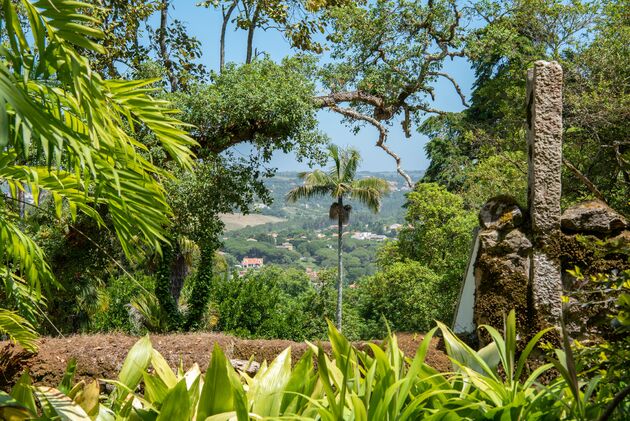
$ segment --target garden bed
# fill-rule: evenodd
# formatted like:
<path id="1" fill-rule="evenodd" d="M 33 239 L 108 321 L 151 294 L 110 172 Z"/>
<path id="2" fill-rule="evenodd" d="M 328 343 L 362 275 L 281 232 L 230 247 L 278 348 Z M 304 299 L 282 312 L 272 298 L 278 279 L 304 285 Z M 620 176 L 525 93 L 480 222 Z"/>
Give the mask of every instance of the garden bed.
<path id="1" fill-rule="evenodd" d="M 62 338 L 43 337 L 38 341 L 39 349 L 37 353 L 29 353 L 8 342 L 0 342 L 0 389 L 7 390 L 19 377 L 24 370 L 28 370 L 36 385 L 56 386 L 63 376 L 68 361 L 73 357 L 77 359 L 76 380 L 98 378 L 115 379 L 129 350 L 139 338 L 123 334 L 97 334 L 95 335 L 75 335 Z M 306 350 L 308 345 L 285 340 L 249 340 L 215 333 L 151 335 L 151 340 L 155 349 L 159 351 L 174 369 L 181 363 L 186 369 L 196 362 L 205 371 L 215 342 L 221 347 L 227 358 L 246 360 L 252 357 L 255 362 L 270 361 L 287 347 L 291 346 L 294 363 Z M 449 371 L 450 363 L 441 346 L 441 341 L 434 337 L 426 358 L 428 364 L 441 371 Z M 397 333 L 400 349 L 409 357 L 413 358 L 423 336 L 419 334 Z M 323 342 L 324 349 L 330 350 L 329 343 Z"/>

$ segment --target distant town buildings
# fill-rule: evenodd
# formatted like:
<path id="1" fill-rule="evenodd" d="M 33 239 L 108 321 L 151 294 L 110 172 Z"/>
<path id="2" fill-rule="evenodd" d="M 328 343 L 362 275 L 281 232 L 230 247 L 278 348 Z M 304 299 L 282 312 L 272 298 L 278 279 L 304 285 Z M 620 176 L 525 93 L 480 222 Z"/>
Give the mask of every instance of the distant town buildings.
<path id="1" fill-rule="evenodd" d="M 359 240 L 368 240 L 383 241 L 387 239 L 387 236 L 383 235 L 380 235 L 369 232 L 356 232 L 352 234 L 351 238 Z"/>
<path id="2" fill-rule="evenodd" d="M 264 265 L 263 258 L 252 258 L 244 257 L 241 263 L 241 267 L 244 269 L 254 269 L 262 267 Z"/>

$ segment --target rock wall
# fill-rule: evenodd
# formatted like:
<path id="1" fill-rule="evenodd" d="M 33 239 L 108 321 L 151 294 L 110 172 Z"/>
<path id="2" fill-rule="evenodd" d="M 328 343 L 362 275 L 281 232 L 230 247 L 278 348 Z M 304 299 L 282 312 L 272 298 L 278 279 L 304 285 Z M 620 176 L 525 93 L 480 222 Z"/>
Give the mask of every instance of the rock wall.
<path id="1" fill-rule="evenodd" d="M 630 268 L 630 230 L 625 218 L 600 201 L 589 201 L 572 206 L 563 213 L 560 220 L 561 230 L 548 238 L 541 251 L 551 259 L 559 262 L 562 276 L 562 294 L 571 298 L 564 310 L 564 318 L 570 335 L 577 339 L 586 340 L 605 335 L 610 322 L 608 316 L 612 302 L 596 291 L 595 284 L 590 281 L 581 281 L 569 273 L 577 267 L 587 277 L 602 275 L 606 277 L 615 276 L 622 271 Z M 480 211 L 479 251 L 473 263 L 475 288 L 474 305 L 474 324 L 478 326 L 482 324 L 501 326 L 505 315 L 512 309 L 516 309 L 519 331 L 534 334 L 549 323 L 535 305 L 531 276 L 535 234 L 526 213 L 510 196 L 499 196 L 489 200 Z M 489 338 L 480 336 L 479 341 L 484 344 Z"/>
<path id="2" fill-rule="evenodd" d="M 630 234 L 626 219 L 600 201 L 588 201 L 573 206 L 561 213 L 562 143 L 562 69 L 557 62 L 536 61 L 528 72 L 527 89 L 528 201 L 528 209 L 524 210 L 511 196 L 498 196 L 489 200 L 481 209 L 479 215 L 480 226 L 465 278 L 459 302 L 453 327 L 458 334 L 470 333 L 470 327 L 488 324 L 498 327 L 502 326 L 504 316 L 512 309 L 516 309 L 518 330 L 529 336 L 550 325 L 558 326 L 564 320 L 572 337 L 583 339 L 604 335 L 608 329 L 606 324 L 613 291 L 604 291 L 588 278 L 600 277 L 603 283 L 630 267 Z M 577 267 L 586 277 L 586 281 L 570 273 Z M 569 305 L 562 305 L 562 296 L 569 296 Z M 469 298 L 470 291 L 474 291 L 474 301 Z M 490 338 L 478 337 L 481 342 L 486 342 Z M 557 332 L 548 339 L 558 339 Z"/>

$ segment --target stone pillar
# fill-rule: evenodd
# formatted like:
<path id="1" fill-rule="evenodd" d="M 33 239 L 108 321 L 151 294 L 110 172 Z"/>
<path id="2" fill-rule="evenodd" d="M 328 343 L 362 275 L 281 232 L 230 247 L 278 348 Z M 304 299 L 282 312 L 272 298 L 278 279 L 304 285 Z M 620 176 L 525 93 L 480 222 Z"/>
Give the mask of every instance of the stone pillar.
<path id="1" fill-rule="evenodd" d="M 528 173 L 529 180 L 528 193 L 528 201 L 534 246 L 530 268 L 530 281 L 534 310 L 539 319 L 553 325 L 558 325 L 561 314 L 561 296 L 562 292 L 561 269 L 559 260 L 551 257 L 545 252 L 545 244 L 555 235 L 559 234 L 561 210 L 560 205 L 561 189 L 562 141 L 562 95 L 563 73 L 561 66 L 556 62 L 537 61 L 528 72 L 527 85 L 527 115 Z"/>

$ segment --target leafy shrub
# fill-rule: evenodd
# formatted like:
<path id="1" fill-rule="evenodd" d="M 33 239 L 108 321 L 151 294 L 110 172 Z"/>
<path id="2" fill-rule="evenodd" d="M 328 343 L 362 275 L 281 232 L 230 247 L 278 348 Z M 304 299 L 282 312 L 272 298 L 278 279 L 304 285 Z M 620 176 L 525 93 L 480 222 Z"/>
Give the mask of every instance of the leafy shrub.
<path id="1" fill-rule="evenodd" d="M 359 312 L 366 325 L 362 337 L 383 337 L 387 331 L 387 322 L 393 331 L 427 332 L 434 324 L 434 320 L 449 322 L 452 316 L 453 307 L 459 286 L 448 281 L 417 261 L 408 260 L 404 262 L 397 262 L 385 267 L 374 275 L 361 280 L 357 288 Z"/>
<path id="2" fill-rule="evenodd" d="M 129 307 L 136 298 L 142 295 L 150 294 L 154 287 L 154 279 L 147 275 L 135 274 L 133 278 L 128 275 L 117 277 L 113 277 L 109 280 L 106 288 L 102 291 L 101 298 L 104 310 L 95 314 L 92 320 L 91 330 L 96 331 L 110 331 L 115 330 L 127 332 L 132 332 L 137 329 L 130 320 Z"/>
<path id="3" fill-rule="evenodd" d="M 273 266 L 267 266 L 259 271 L 250 271 L 241 277 L 237 276 L 230 278 L 215 278 L 212 289 L 210 317 L 214 329 L 244 337 L 275 338 L 295 340 L 315 339 L 325 337 L 327 329 L 326 320 L 334 318 L 336 301 L 336 271 L 320 271 L 318 282 L 314 283 L 300 270 L 289 270 Z M 362 323 L 353 304 L 352 295 L 348 295 L 348 302 L 344 305 L 345 331 L 350 338 L 359 339 Z"/>

